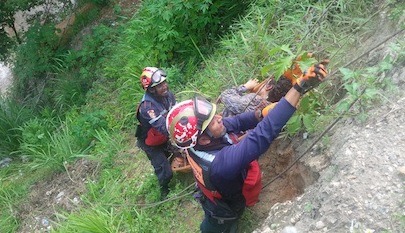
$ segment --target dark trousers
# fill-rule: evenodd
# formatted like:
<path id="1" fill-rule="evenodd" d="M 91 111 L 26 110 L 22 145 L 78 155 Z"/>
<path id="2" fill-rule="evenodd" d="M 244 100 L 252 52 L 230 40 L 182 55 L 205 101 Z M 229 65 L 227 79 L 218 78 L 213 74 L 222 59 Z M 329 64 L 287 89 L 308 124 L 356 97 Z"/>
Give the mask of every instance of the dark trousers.
<path id="1" fill-rule="evenodd" d="M 154 168 L 155 175 L 157 176 L 161 188 L 166 189 L 168 188 L 168 185 L 173 176 L 173 175 L 170 163 L 169 164 L 168 158 L 170 154 L 167 150 L 167 145 L 165 144 L 153 147 L 148 146 L 143 142 L 138 140 L 137 145 L 137 146 L 143 150 L 146 154 L 151 163 Z"/>
<path id="2" fill-rule="evenodd" d="M 229 206 L 217 200 L 216 205 L 205 197 L 199 200 L 202 205 L 204 212 L 204 219 L 200 226 L 201 233 L 236 233 L 238 228 L 238 222 L 243 212 L 244 208 L 242 208 L 239 214 L 238 214 L 233 211 L 229 209 Z"/>
<path id="3" fill-rule="evenodd" d="M 237 232 L 238 224 L 238 219 L 234 220 L 226 220 L 222 221 L 214 218 L 205 212 L 205 216 L 203 221 L 200 226 L 200 229 L 202 233 L 235 233 Z"/>

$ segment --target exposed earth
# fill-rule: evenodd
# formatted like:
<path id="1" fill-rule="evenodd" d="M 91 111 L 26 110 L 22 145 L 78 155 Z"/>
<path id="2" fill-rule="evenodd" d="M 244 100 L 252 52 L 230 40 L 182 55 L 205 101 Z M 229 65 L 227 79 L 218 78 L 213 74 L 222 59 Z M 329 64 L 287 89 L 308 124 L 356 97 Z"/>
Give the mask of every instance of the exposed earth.
<path id="1" fill-rule="evenodd" d="M 317 135 L 309 135 L 307 139 L 300 137 L 292 140 L 281 137 L 275 141 L 267 152 L 260 160 L 264 187 L 261 194 L 259 203 L 248 209 L 263 223 L 254 232 L 278 233 L 331 232 L 384 232 L 401 233 L 405 232 L 405 220 L 400 221 L 399 216 L 405 217 L 405 93 L 401 90 L 405 89 L 405 62 L 382 74 L 382 77 L 388 79 L 401 91 L 383 93 L 387 100 L 381 105 L 368 112 L 369 119 L 365 122 L 358 121 L 355 116 L 342 118 L 325 134 L 329 138 L 328 143 L 317 140 L 314 147 L 309 146 L 317 139 Z M 86 192 L 84 183 L 97 176 L 98 168 L 97 163 L 79 159 L 75 164 L 66 166 L 66 171 L 55 175 L 48 180 L 35 184 L 31 189 L 30 201 L 21 206 L 19 216 L 24 220 L 18 232 L 48 232 L 51 228 L 51 220 L 55 218 L 55 210 L 61 208 L 71 212 L 81 204 L 80 195 Z M 386 20 L 384 14 L 380 13 L 381 23 L 376 25 L 375 34 L 367 36 L 357 48 L 357 54 L 363 53 L 398 30 L 403 20 L 394 25 Z M 372 51 L 361 59 L 362 65 L 372 65 L 381 60 L 389 53 L 390 40 Z M 397 39 L 405 37 L 403 32 L 395 37 Z M 356 103 L 350 111 L 357 112 Z M 289 165 L 293 166 L 287 172 L 283 173 Z M 302 155 L 297 164 L 293 162 Z M 303 153 L 309 148 L 309 152 Z"/>

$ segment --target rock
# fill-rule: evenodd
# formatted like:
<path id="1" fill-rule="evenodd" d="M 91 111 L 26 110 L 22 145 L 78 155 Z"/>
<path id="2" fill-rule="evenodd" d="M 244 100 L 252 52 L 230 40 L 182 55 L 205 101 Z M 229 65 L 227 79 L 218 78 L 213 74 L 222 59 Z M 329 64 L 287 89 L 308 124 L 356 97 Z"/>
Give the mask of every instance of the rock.
<path id="1" fill-rule="evenodd" d="M 405 166 L 403 166 L 399 168 L 398 171 L 403 175 L 405 175 Z"/>
<path id="2" fill-rule="evenodd" d="M 315 225 L 316 229 L 320 230 L 318 229 L 321 229 L 325 227 L 325 223 L 324 225 L 323 221 L 318 221 L 318 223 L 317 221 Z"/>
<path id="3" fill-rule="evenodd" d="M 12 161 L 12 159 L 8 157 L 5 158 L 1 160 L 0 161 L 0 168 L 4 167 L 8 167 L 9 165 Z"/>
<path id="4" fill-rule="evenodd" d="M 282 233 L 298 233 L 297 229 L 293 226 L 288 226 L 284 228 L 281 232 Z"/>

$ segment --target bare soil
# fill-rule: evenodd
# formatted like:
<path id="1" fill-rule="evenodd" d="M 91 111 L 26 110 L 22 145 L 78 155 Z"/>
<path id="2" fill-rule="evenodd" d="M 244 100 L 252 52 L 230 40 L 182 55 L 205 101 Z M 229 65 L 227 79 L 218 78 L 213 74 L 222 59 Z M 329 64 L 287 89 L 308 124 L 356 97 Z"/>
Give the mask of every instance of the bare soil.
<path id="1" fill-rule="evenodd" d="M 68 212 L 71 212 L 80 208 L 81 206 L 81 196 L 87 192 L 86 184 L 95 180 L 98 174 L 98 163 L 83 159 L 81 159 L 70 165 L 65 164 L 65 172 L 57 173 L 45 180 L 38 182 L 31 187 L 31 191 L 27 202 L 20 205 L 18 212 L 18 216 L 22 221 L 18 232 L 48 232 L 51 230 L 52 222 L 56 220 L 56 213 L 60 213 L 61 210 Z"/>
<path id="2" fill-rule="evenodd" d="M 280 138 L 272 143 L 272 145 L 266 153 L 260 157 L 259 162 L 262 173 L 262 180 L 263 186 L 258 203 L 254 206 L 250 208 L 259 222 L 263 221 L 268 215 L 269 208 L 275 204 L 284 202 L 292 199 L 304 193 L 304 189 L 315 182 L 320 175 L 309 168 L 300 162 L 293 163 L 297 156 L 293 147 L 294 141 Z M 288 167 L 293 164 L 291 168 Z"/>

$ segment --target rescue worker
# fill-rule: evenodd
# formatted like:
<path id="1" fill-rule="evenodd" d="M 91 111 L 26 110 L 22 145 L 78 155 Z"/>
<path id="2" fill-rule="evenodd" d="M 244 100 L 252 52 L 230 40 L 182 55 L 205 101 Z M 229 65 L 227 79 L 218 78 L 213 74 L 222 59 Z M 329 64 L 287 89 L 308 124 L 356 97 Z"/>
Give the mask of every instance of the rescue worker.
<path id="1" fill-rule="evenodd" d="M 219 115 L 215 115 L 216 105 L 209 102 L 198 96 L 191 100 L 187 100 L 176 104 L 168 114 L 166 120 L 166 125 L 170 135 L 170 139 L 179 147 L 186 150 L 188 160 L 191 165 L 196 182 L 202 193 L 200 202 L 205 213 L 200 229 L 202 233 L 215 232 L 236 232 L 238 220 L 243 213 L 246 205 L 252 197 L 249 197 L 250 192 L 245 192 L 246 179 L 251 171 L 252 164 L 259 156 L 265 152 L 295 111 L 301 95 L 317 85 L 326 77 L 328 72 L 325 67 L 327 60 L 322 63 L 311 66 L 296 82 L 286 95 L 276 105 L 271 111 L 260 110 L 252 112 L 246 112 L 233 117 L 223 118 Z M 233 138 L 234 133 L 250 129 L 245 137 L 238 143 Z M 251 184 L 250 189 L 256 192 L 261 188 L 260 178 L 258 184 Z"/>
<path id="2" fill-rule="evenodd" d="M 153 67 L 145 67 L 139 79 L 145 92 L 138 106 L 137 113 L 137 118 L 139 122 L 136 133 L 137 141 L 137 146 L 145 152 L 153 167 L 159 183 L 161 199 L 165 199 L 169 192 L 169 183 L 173 176 L 173 173 L 168 158 L 172 152 L 170 149 L 171 145 L 168 142 L 168 133 L 166 129 L 165 120 L 168 111 L 177 103 L 174 95 L 170 90 L 166 80 L 167 76 L 164 70 Z"/>

